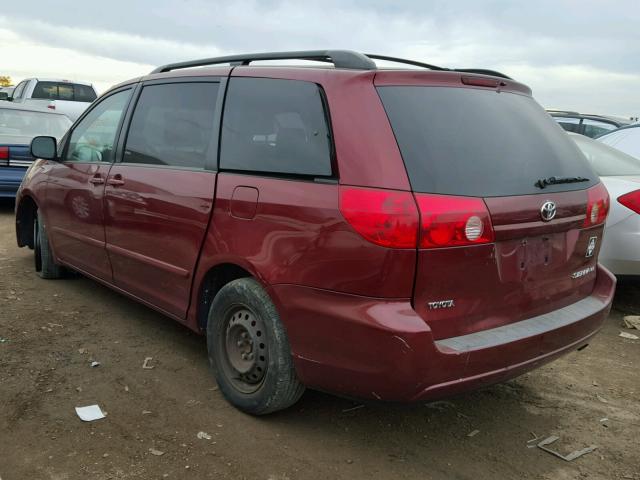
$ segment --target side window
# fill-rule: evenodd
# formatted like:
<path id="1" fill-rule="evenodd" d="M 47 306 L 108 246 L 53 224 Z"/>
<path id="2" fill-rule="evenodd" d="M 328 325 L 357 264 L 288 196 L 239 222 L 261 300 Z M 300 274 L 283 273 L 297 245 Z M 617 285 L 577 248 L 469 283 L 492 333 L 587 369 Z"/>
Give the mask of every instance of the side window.
<path id="1" fill-rule="evenodd" d="M 562 117 L 554 117 L 554 120 L 566 131 L 570 132 L 579 133 L 580 123 L 580 119 L 576 118 Z"/>
<path id="2" fill-rule="evenodd" d="M 114 144 L 119 124 L 131 94 L 131 90 L 125 90 L 107 97 L 95 106 L 74 129 L 70 138 L 65 161 L 80 162 L 109 162 L 113 161 Z"/>
<path id="3" fill-rule="evenodd" d="M 161 165 L 190 168 L 204 168 L 206 157 L 216 155 L 212 144 L 216 102 L 220 83 L 194 82 L 192 83 L 173 83 L 144 86 L 135 108 L 126 142 L 123 162 L 132 163 Z"/>
<path id="4" fill-rule="evenodd" d="M 593 138 L 618 128 L 614 125 L 606 122 L 588 119 L 583 119 L 584 131 L 584 135 Z"/>
<path id="5" fill-rule="evenodd" d="M 220 161 L 221 168 L 246 171 L 324 176 L 331 175 L 330 140 L 329 130 L 319 87 L 314 83 L 302 81 L 249 78 L 232 78 L 229 84 L 222 127 Z"/>

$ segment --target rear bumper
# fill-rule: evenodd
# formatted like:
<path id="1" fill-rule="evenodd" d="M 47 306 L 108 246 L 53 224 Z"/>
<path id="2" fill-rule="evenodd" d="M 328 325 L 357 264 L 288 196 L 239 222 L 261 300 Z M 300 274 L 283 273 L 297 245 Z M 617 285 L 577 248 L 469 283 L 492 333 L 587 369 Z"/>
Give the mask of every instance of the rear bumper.
<path id="1" fill-rule="evenodd" d="M 408 300 L 385 300 L 362 297 L 291 285 L 272 286 L 272 293 L 287 329 L 299 379 L 309 387 L 355 397 L 405 402 L 441 398 L 512 378 L 587 344 L 591 337 L 598 331 L 609 312 L 615 287 L 615 277 L 599 265 L 595 288 L 590 296 L 564 308 L 510 325 L 463 336 L 435 341 L 429 327 L 416 313 Z"/>
<path id="2" fill-rule="evenodd" d="M 0 167 L 0 198 L 11 198 L 15 197 L 23 178 L 27 168 L 15 167 Z"/>

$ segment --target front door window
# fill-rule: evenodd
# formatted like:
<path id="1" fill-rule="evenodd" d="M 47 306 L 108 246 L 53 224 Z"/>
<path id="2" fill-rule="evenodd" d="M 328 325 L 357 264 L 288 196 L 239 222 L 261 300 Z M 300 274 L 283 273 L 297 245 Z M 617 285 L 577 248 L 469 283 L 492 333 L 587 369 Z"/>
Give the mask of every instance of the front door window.
<path id="1" fill-rule="evenodd" d="M 122 115 L 131 94 L 131 90 L 125 90 L 114 94 L 102 101 L 93 109 L 86 116 L 73 131 L 64 160 L 70 162 L 113 162 L 114 145 L 116 136 Z"/>

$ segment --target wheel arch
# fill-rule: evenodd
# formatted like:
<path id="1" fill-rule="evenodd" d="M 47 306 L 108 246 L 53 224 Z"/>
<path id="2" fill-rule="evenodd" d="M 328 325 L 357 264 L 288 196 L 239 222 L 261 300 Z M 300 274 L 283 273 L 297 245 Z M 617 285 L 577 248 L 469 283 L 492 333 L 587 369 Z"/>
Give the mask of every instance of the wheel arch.
<path id="1" fill-rule="evenodd" d="M 16 220 L 16 234 L 18 246 L 21 247 L 27 246 L 32 250 L 34 247 L 33 225 L 39 207 L 34 198 L 30 195 L 23 195 L 16 205 L 15 222 Z"/>
<path id="2" fill-rule="evenodd" d="M 213 300 L 222 287 L 234 280 L 241 278 L 253 278 L 260 282 L 260 279 L 247 268 L 236 263 L 230 262 L 223 262 L 209 267 L 198 286 L 198 290 L 196 314 L 196 325 L 198 330 L 205 331 L 207 325 L 209 310 Z"/>

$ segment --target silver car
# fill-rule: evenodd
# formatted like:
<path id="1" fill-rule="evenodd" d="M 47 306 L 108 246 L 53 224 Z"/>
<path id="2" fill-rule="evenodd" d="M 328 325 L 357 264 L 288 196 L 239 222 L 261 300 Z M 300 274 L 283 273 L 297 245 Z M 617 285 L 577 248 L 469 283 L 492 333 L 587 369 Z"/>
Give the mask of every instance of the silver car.
<path id="1" fill-rule="evenodd" d="M 571 137 L 590 162 L 609 192 L 610 198 L 610 212 L 606 223 L 604 237 L 598 260 L 616 275 L 640 275 L 640 160 L 617 149 L 579 134 L 569 133 Z M 640 128 L 636 129 L 640 134 Z"/>
<path id="2" fill-rule="evenodd" d="M 636 123 L 618 129 L 601 136 L 597 138 L 598 141 L 615 148 L 623 152 L 640 159 L 640 123 Z"/>

